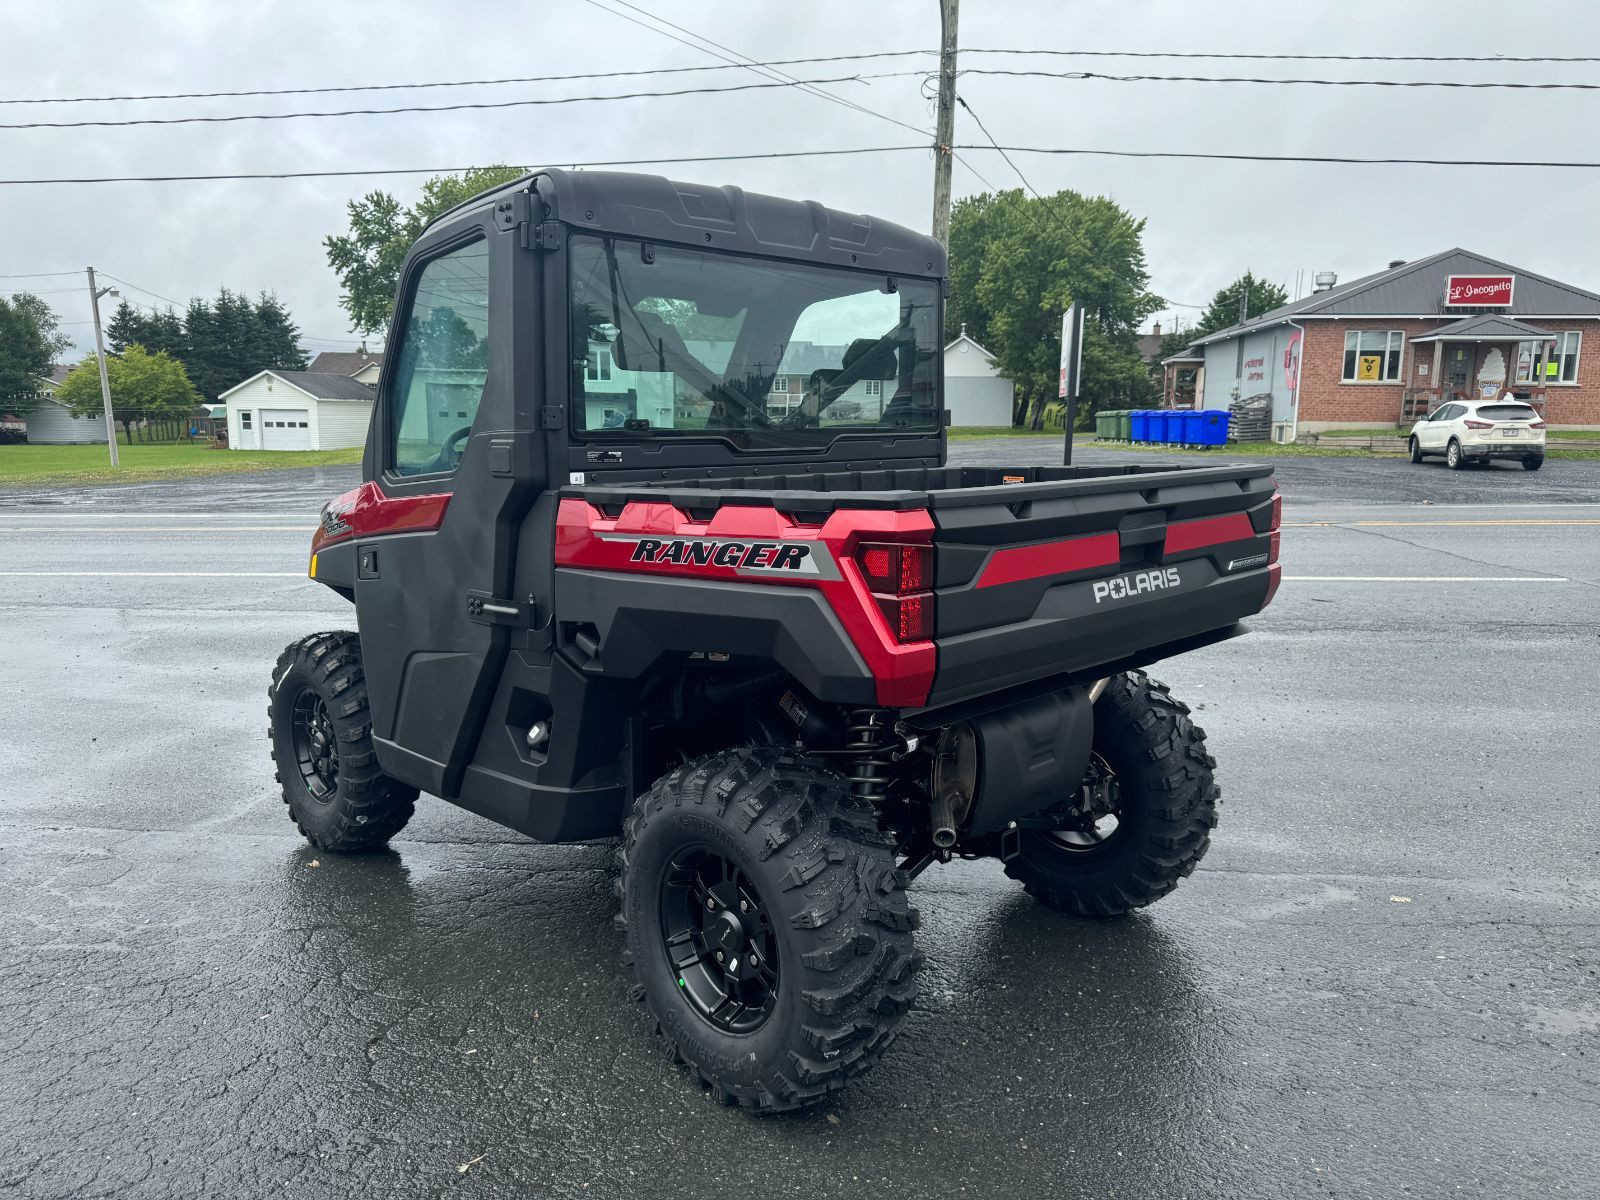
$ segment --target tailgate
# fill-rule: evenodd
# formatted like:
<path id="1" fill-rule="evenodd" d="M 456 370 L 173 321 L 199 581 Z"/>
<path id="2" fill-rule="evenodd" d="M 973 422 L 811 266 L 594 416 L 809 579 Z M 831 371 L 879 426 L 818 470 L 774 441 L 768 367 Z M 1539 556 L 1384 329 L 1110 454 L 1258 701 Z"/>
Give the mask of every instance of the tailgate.
<path id="1" fill-rule="evenodd" d="M 1277 586 L 1278 501 L 1270 466 L 1223 472 L 1169 472 L 1087 493 L 1030 499 L 1031 488 L 990 488 L 933 496 L 930 510 L 935 526 L 937 666 L 929 706 L 940 705 L 1059 673 L 1091 674 L 1099 667 L 1153 661 L 1205 635 L 1225 631 L 1266 606 Z"/>

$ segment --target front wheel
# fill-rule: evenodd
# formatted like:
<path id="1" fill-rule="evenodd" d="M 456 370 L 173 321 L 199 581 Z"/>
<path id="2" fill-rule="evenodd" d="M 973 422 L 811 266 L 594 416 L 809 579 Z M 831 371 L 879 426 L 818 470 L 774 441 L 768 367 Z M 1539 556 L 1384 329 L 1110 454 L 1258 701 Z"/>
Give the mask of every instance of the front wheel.
<path id="1" fill-rule="evenodd" d="M 353 852 L 380 847 L 401 830 L 412 815 L 418 790 L 386 776 L 377 765 L 358 635 L 343 631 L 312 635 L 289 646 L 279 658 L 268 693 L 271 753 L 290 817 L 307 840 L 322 851 Z"/>
<path id="2" fill-rule="evenodd" d="M 1524 470 L 1531 471 L 1538 471 L 1544 464 L 1544 456 L 1540 456 L 1527 458 L 1522 459 L 1522 466 Z"/>
<path id="3" fill-rule="evenodd" d="M 914 973 L 922 961 L 912 945 L 918 915 L 906 902 L 904 874 L 896 869 L 892 840 L 879 831 L 872 806 L 852 795 L 841 776 L 774 748 L 723 752 L 677 768 L 637 799 L 625 823 L 616 890 L 623 906 L 617 919 L 636 984 L 634 990 L 668 1051 L 722 1101 L 774 1112 L 815 1103 L 876 1062 L 899 1032 L 915 995 Z"/>
<path id="4" fill-rule="evenodd" d="M 1409 452 L 1410 462 L 1417 465 L 1423 461 L 1423 454 L 1420 445 L 1419 439 L 1414 435 L 1409 440 Z"/>
<path id="5" fill-rule="evenodd" d="M 1192 872 L 1210 846 L 1210 831 L 1216 826 L 1219 795 L 1203 731 L 1190 720 L 1188 707 L 1172 698 L 1167 688 L 1138 670 L 1114 677 L 1096 704 L 1091 763 L 1080 791 L 1046 816 L 1050 828 L 1023 829 L 1019 854 L 1006 862 L 1005 870 L 1047 907 L 1084 916 L 1115 917 L 1164 897 Z"/>

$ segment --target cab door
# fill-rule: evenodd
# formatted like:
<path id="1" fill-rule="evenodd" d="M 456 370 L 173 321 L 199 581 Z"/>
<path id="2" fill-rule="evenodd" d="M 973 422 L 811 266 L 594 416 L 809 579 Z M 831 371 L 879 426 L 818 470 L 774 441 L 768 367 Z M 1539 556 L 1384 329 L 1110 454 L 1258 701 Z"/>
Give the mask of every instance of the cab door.
<path id="1" fill-rule="evenodd" d="M 518 528 L 543 485 L 543 468 L 527 450 L 529 407 L 517 403 L 512 350 L 514 275 L 535 270 L 534 256 L 518 250 L 516 230 L 503 231 L 488 221 L 458 222 L 418 242 L 407 264 L 392 325 L 365 458 L 366 475 L 379 494 L 378 533 L 357 541 L 355 599 L 378 758 L 386 772 L 436 795 L 455 797 L 502 668 L 519 607 L 509 601 Z"/>

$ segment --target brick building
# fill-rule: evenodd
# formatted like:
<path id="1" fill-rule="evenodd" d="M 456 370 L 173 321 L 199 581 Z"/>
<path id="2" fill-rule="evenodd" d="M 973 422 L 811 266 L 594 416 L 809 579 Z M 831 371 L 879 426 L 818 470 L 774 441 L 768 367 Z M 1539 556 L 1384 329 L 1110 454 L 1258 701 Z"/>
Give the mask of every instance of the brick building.
<path id="1" fill-rule="evenodd" d="M 1321 287 L 1300 300 L 1199 340 L 1166 363 L 1168 405 L 1226 409 L 1236 400 L 1270 396 L 1273 423 L 1286 435 L 1339 427 L 1406 424 L 1448 399 L 1498 395 L 1508 388 L 1538 408 L 1553 428 L 1600 428 L 1600 295 L 1457 248 L 1414 262 L 1395 262 L 1381 272 L 1342 285 Z"/>

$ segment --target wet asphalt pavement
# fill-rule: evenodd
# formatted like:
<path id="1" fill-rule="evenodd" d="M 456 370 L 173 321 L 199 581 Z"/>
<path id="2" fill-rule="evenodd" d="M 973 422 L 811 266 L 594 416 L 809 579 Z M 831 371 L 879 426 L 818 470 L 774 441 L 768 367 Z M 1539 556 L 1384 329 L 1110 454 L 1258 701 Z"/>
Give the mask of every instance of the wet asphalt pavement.
<path id="1" fill-rule="evenodd" d="M 1593 1197 L 1600 1174 L 1600 822 L 1596 817 L 1600 462 L 1552 461 L 1536 476 L 1514 468 L 1461 473 L 1376 459 L 1284 459 L 1286 584 L 1252 635 L 1157 667 L 1209 733 L 1224 793 L 1222 825 L 1203 867 L 1164 902 L 1119 922 L 1091 923 L 1041 911 L 990 862 L 931 869 L 913 886 L 927 959 L 919 1005 L 883 1063 L 820 1111 L 759 1120 L 713 1105 L 655 1051 L 618 961 L 605 847 L 542 847 L 427 798 L 390 853 L 353 859 L 314 855 L 294 834 L 273 785 L 264 742 L 266 678 L 281 646 L 308 631 L 349 626 L 350 609 L 301 575 L 316 505 L 355 478 L 339 469 L 65 492 L 0 494 L 0 1197 L 426 1196 Z M 955 461 L 1057 461 L 1055 444 L 966 442 Z"/>

